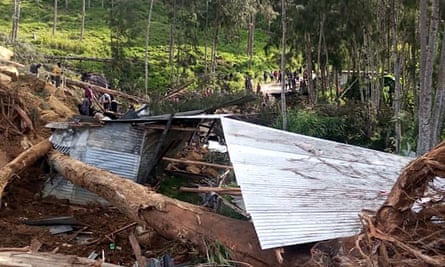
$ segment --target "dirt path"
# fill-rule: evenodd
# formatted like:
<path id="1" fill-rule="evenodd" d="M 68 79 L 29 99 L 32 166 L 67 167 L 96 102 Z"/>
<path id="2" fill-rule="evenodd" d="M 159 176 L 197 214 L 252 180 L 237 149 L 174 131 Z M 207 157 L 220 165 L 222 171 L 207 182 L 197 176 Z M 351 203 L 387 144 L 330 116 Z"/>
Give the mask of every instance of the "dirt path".
<path id="1" fill-rule="evenodd" d="M 262 84 L 261 88 L 261 92 L 265 95 L 267 92 L 269 95 L 274 94 L 279 94 L 281 91 L 281 83 L 275 82 L 271 82 L 263 84 Z"/>

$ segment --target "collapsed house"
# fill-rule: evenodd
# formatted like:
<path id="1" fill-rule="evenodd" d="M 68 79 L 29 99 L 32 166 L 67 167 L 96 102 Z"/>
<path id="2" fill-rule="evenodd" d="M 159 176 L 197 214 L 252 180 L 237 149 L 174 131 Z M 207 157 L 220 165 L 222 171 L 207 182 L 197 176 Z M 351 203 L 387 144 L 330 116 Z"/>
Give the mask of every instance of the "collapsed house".
<path id="1" fill-rule="evenodd" d="M 201 120 L 206 118 L 176 114 L 178 115 L 153 116 L 140 119 L 129 119 L 102 121 L 91 121 L 83 122 L 75 120 L 68 122 L 56 122 L 48 124 L 47 127 L 53 129 L 53 133 L 49 139 L 57 150 L 74 158 L 95 167 L 109 171 L 120 176 L 141 184 L 147 184 L 152 182 L 157 170 L 156 167 L 162 155 L 174 154 L 193 138 L 199 131 Z M 105 201 L 94 194 L 80 187 L 75 186 L 69 181 L 59 175 L 47 182 L 43 191 L 44 196 L 50 195 L 69 200 L 73 203 L 84 204 L 91 202 L 98 202 L 105 203 Z"/>
<path id="2" fill-rule="evenodd" d="M 50 139 L 56 149 L 90 165 L 103 169 L 138 183 L 146 184 L 152 182 L 152 176 L 163 169 L 157 169 L 163 157 L 172 156 L 186 144 L 214 134 L 218 134 L 227 147 L 237 182 L 241 189 L 243 201 L 247 212 L 250 216 L 262 249 L 276 248 L 356 235 L 361 229 L 359 214 L 363 212 L 373 212 L 383 203 L 392 186 L 402 170 L 412 159 L 391 154 L 287 132 L 237 120 L 226 115 L 176 114 L 175 115 L 149 116 L 136 119 L 108 121 L 93 124 L 79 122 L 53 123 L 47 126 L 55 130 Z M 103 201 L 94 194 L 74 185 L 60 175 L 47 183 L 44 190 L 45 194 L 68 199 L 75 203 L 84 203 L 90 201 Z"/>

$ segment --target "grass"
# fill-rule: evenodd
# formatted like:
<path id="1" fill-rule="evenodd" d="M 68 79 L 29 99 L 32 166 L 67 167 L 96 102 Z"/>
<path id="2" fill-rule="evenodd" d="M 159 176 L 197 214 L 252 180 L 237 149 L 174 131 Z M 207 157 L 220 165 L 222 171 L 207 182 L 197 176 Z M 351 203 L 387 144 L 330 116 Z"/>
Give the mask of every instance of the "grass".
<path id="1" fill-rule="evenodd" d="M 101 0 L 91 0 L 91 7 L 86 9 L 84 40 L 80 41 L 81 9 L 81 1 L 69 1 L 68 9 L 65 8 L 65 1 L 59 1 L 57 26 L 55 34 L 52 36 L 53 14 L 53 1 L 40 1 L 38 6 L 32 1 L 22 1 L 20 23 L 18 36 L 20 43 L 31 43 L 35 48 L 36 52 L 45 55 L 76 56 L 107 58 L 111 57 L 110 46 L 110 29 L 108 24 L 110 13 L 110 7 L 101 8 Z M 191 44 L 184 44 L 180 49 L 176 48 L 176 59 L 178 51 L 182 50 L 181 57 L 186 58 L 192 56 L 196 59 L 192 63 L 186 62 L 184 64 L 176 62 L 174 66 L 169 66 L 169 36 L 170 28 L 167 7 L 160 2 L 154 2 L 150 32 L 149 53 L 149 91 L 163 92 L 170 86 L 175 86 L 196 77 L 204 65 L 204 49 L 205 38 L 207 38 L 208 52 L 210 54 L 211 34 L 206 35 L 202 32 L 198 39 L 201 43 L 195 49 L 191 49 Z M 268 37 L 262 30 L 258 29 L 255 35 L 254 57 L 249 68 L 249 59 L 246 55 L 247 39 L 247 30 L 241 31 L 239 41 L 227 40 L 222 33 L 218 46 L 218 52 L 219 60 L 217 70 L 219 74 L 223 75 L 233 72 L 239 72 L 243 77 L 246 73 L 259 80 L 264 70 L 279 68 L 279 59 L 273 55 L 265 56 L 263 49 Z M 8 37 L 12 27 L 11 18 L 13 11 L 13 2 L 9 0 L 0 0 L 0 9 L 4 11 L 0 15 L 0 33 Z M 131 39 L 132 47 L 127 48 L 125 53 L 127 57 L 136 58 L 143 61 L 145 57 L 145 30 L 142 30 L 135 38 Z M 72 68 L 81 71 L 93 71 L 107 73 L 107 64 L 84 62 L 66 62 Z M 143 64 L 133 70 L 132 87 L 138 88 L 143 87 Z M 243 79 L 239 79 L 234 86 L 234 90 L 243 89 Z M 114 77 L 118 82 L 131 78 L 127 77 Z M 170 78 L 172 73 L 176 78 L 173 85 Z M 22 57 L 30 62 L 21 63 L 31 63 L 31 57 Z M 145 29 L 143 24 L 138 26 Z"/>

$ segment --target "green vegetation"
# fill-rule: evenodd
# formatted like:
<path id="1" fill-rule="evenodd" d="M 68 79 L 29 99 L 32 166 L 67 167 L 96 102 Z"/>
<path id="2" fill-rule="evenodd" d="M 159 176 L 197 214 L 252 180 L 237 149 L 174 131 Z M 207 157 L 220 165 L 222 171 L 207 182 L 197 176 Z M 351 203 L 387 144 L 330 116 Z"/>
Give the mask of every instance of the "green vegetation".
<path id="1" fill-rule="evenodd" d="M 186 179 L 179 177 L 170 176 L 163 180 L 159 189 L 158 188 L 158 192 L 164 195 L 177 199 L 198 205 L 202 205 L 202 198 L 196 193 L 182 192 L 178 190 L 182 186 L 189 186 L 189 181 Z"/>
<path id="2" fill-rule="evenodd" d="M 205 108 L 221 99 L 225 101 L 221 95 L 244 94 L 244 77 L 250 75 L 255 84 L 262 79 L 262 71 L 280 69 L 281 53 L 286 57 L 286 70 L 303 69 L 299 74 L 307 73 L 305 89 L 308 94 L 301 98 L 289 98 L 289 130 L 398 153 L 416 147 L 418 140 L 422 141 L 422 151 L 436 143 L 442 131 L 445 95 L 438 92 L 445 82 L 439 79 L 440 63 L 440 45 L 443 25 L 437 28 L 434 45 L 422 58 L 430 58 L 429 67 L 421 70 L 421 48 L 416 33 L 429 34 L 428 30 L 418 30 L 418 8 L 415 2 L 394 1 L 395 8 L 380 1 L 359 1 L 353 5 L 347 1 L 297 1 L 287 0 L 285 48 L 282 52 L 282 32 L 281 1 L 258 1 L 250 0 L 216 1 L 199 0 L 177 1 L 157 0 L 150 14 L 150 0 L 87 0 L 84 37 L 80 40 L 82 16 L 82 1 L 58 1 L 56 29 L 53 35 L 54 0 L 22 1 L 17 38 L 14 34 L 14 1 L 0 0 L 0 39 L 15 50 L 18 61 L 23 63 L 40 62 L 51 64 L 56 60 L 44 60 L 44 55 L 88 57 L 112 59 L 105 63 L 86 60 L 62 60 L 67 69 L 78 72 L 89 71 L 104 73 L 112 83 L 113 87 L 138 96 L 149 95 L 152 100 L 162 99 L 166 92 L 188 84 L 189 97 L 174 103 L 153 103 L 154 109 L 163 112 Z M 256 110 L 268 123 L 275 122 L 279 105 L 261 105 L 257 102 L 249 110 Z M 148 52 L 148 86 L 145 85 L 145 61 L 147 26 L 150 30 Z M 198 97 L 209 90 L 217 94 L 212 100 Z M 336 112 L 327 114 L 318 109 L 329 106 Z M 426 85 L 429 92 L 424 96 L 418 88 Z M 421 138 L 416 135 L 424 129 L 430 129 Z M 308 107 L 314 112 L 299 111 Z M 436 18 L 429 13 L 428 20 Z M 230 73 L 232 78 L 224 79 Z M 427 121 L 441 121 L 432 124 Z"/>

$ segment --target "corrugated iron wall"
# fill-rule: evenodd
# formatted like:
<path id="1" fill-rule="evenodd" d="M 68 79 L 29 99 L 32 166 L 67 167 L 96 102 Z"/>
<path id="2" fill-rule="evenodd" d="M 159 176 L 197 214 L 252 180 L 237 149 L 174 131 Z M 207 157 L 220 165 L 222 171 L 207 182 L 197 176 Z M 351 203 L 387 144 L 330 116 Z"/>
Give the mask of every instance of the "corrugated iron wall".
<path id="1" fill-rule="evenodd" d="M 114 123 L 107 124 L 102 127 L 88 128 L 80 128 L 56 130 L 50 140 L 51 140 L 55 148 L 59 148 L 64 152 L 68 152 L 71 157 L 96 167 L 109 171 L 122 177 L 136 181 L 138 176 L 139 166 L 141 158 L 141 151 L 144 135 L 144 130 L 133 127 L 131 123 Z M 52 194 L 57 197 L 69 199 L 72 203 L 83 204 L 90 202 L 97 202 L 104 203 L 105 200 L 90 192 L 80 187 L 74 185 L 68 180 L 60 178 L 56 180 L 47 182 L 43 191 L 44 195 Z"/>

